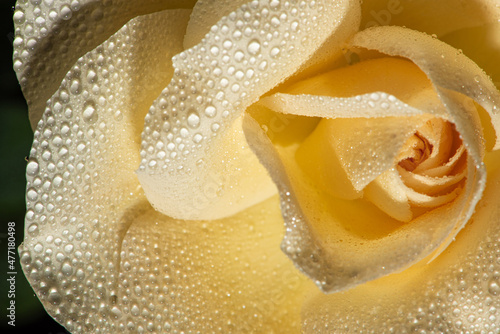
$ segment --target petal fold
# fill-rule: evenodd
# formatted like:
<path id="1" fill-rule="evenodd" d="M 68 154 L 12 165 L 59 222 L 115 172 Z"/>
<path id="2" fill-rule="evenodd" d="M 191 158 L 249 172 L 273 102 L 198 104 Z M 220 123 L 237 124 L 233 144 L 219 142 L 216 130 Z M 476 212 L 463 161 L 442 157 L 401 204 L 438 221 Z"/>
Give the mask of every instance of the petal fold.
<path id="1" fill-rule="evenodd" d="M 122 215 L 129 206 L 133 206 L 142 193 L 134 171 L 139 163 L 140 131 L 143 119 L 154 98 L 169 81 L 173 71 L 168 59 L 181 50 L 185 27 L 190 13 L 189 9 L 160 12 L 135 18 L 100 46 L 80 58 L 67 74 L 58 90 L 47 103 L 47 107 L 36 130 L 27 168 L 27 211 L 25 223 L 25 239 L 20 249 L 20 257 L 25 275 L 49 314 L 71 332 L 117 332 L 116 322 L 103 320 L 115 319 L 113 304 L 119 296 L 117 291 L 121 241 L 130 225 L 129 217 Z"/>
<path id="2" fill-rule="evenodd" d="M 155 0 L 138 1 L 116 0 L 111 1 L 83 0 L 78 1 L 57 0 L 53 1 L 17 1 L 14 14 L 15 29 L 14 52 L 13 59 L 16 72 L 30 110 L 30 122 L 34 130 L 45 108 L 45 103 L 56 91 L 65 75 L 79 58 L 102 43 L 124 25 L 130 19 L 137 16 L 167 9 L 184 8 L 192 8 L 195 1 L 189 0 L 171 0 L 167 1 Z"/>
<path id="3" fill-rule="evenodd" d="M 500 93 L 486 73 L 462 53 L 437 39 L 425 34 L 405 28 L 404 27 L 377 27 L 360 32 L 354 36 L 350 43 L 351 47 L 359 47 L 378 51 L 388 55 L 408 58 L 416 64 L 426 74 L 433 84 L 440 98 L 446 107 L 451 119 L 457 127 L 458 132 L 462 135 L 470 153 L 478 163 L 482 160 L 479 148 L 483 146 L 482 139 L 476 134 L 482 132 L 482 127 L 475 112 L 471 115 L 470 108 L 463 109 L 466 102 L 456 94 L 461 94 L 474 100 L 485 109 L 491 118 L 491 122 L 497 134 L 494 149 L 499 149 L 500 143 Z"/>
<path id="4" fill-rule="evenodd" d="M 472 218 L 453 243 L 437 258 L 428 265 L 425 261 L 403 272 L 391 275 L 344 292 L 328 295 L 318 292 L 305 303 L 302 310 L 303 325 L 302 329 L 304 333 L 358 332 L 377 333 L 380 328 L 389 329 L 396 333 L 404 333 L 414 331 L 424 331 L 428 333 L 447 333 L 492 332 L 498 331 L 498 314 L 500 287 L 500 260 L 498 252 L 500 245 L 499 203 L 500 191 L 499 155 L 498 151 L 486 154 L 488 173 L 488 184 Z"/>
<path id="5" fill-rule="evenodd" d="M 246 144 L 238 119 L 243 111 L 260 97 L 292 74 L 312 57 L 314 52 L 343 24 L 344 15 L 357 5 L 349 1 L 340 1 L 335 3 L 319 1 L 308 3 L 255 1 L 241 7 L 219 21 L 198 45 L 176 56 L 174 63 L 176 74 L 170 84 L 157 99 L 145 120 L 141 155 L 143 160 L 137 174 L 149 200 L 156 209 L 169 216 L 186 219 L 214 219 L 234 214 L 274 194 L 276 190 L 266 171 L 260 164 Z M 349 26 L 350 31 L 355 31 L 358 26 Z M 216 189 L 207 194 L 203 189 Z"/>
<path id="6" fill-rule="evenodd" d="M 297 141 L 274 140 L 296 131 L 296 127 L 280 129 L 270 136 L 268 124 L 258 123 L 264 119 L 258 105 L 251 108 L 244 123 L 247 140 L 261 161 L 268 169 L 280 192 L 287 231 L 281 249 L 325 292 L 334 292 L 350 288 L 373 279 L 402 270 L 431 255 L 436 256 L 449 244 L 471 216 L 485 184 L 485 171 L 481 163 L 484 152 L 481 122 L 478 115 L 478 110 L 462 88 L 453 86 L 458 92 L 445 88 L 428 89 L 435 77 L 424 80 L 416 80 L 416 89 L 409 87 L 401 89 L 408 81 L 403 77 L 381 84 L 386 94 L 382 100 L 380 92 L 369 104 L 368 88 L 377 86 L 378 70 L 365 71 L 364 83 L 343 85 L 350 77 L 345 73 L 360 65 L 356 64 L 290 87 L 286 92 L 298 93 L 303 89 L 334 96 L 291 95 L 278 93 L 262 99 L 261 108 L 274 108 L 286 116 L 317 119 L 308 136 L 300 135 Z M 466 172 L 456 181 L 466 180 L 455 188 L 430 195 L 420 193 L 404 184 L 394 169 L 392 174 L 387 172 L 397 164 L 396 158 L 405 141 L 421 128 L 436 149 L 429 155 L 426 169 L 435 166 L 450 168 L 461 160 L 452 156 L 447 167 L 445 159 L 454 150 L 460 150 L 452 136 L 452 126 L 437 126 L 453 121 L 468 151 L 460 165 Z M 417 33 L 419 37 L 411 47 L 425 53 L 432 37 Z M 401 60 L 388 60 L 382 59 L 368 59 L 365 67 L 394 63 L 404 67 L 406 63 Z M 477 99 L 492 107 L 488 97 L 481 93 L 481 88 L 472 88 Z M 426 98 L 433 90 L 435 96 L 445 97 L 445 103 L 438 101 L 429 104 Z M 420 77 L 411 64 L 405 71 L 416 78 Z M 337 187 L 347 195 L 343 196 L 329 189 Z M 345 179 L 355 182 L 350 189 L 346 184 Z M 360 196 L 361 189 L 367 189 L 367 197 Z M 432 131 L 428 134 L 422 124 L 427 124 Z M 323 131 L 327 124 L 339 125 Z M 462 59 L 466 66 L 473 66 L 470 61 Z M 400 96 L 415 106 L 401 102 Z M 440 120 L 430 123 L 427 117 Z M 324 133 L 315 139 L 316 131 Z M 319 121 L 317 117 L 332 118 Z M 286 115 L 289 109 L 294 116 Z M 335 83 L 337 73 L 340 83 Z M 372 155 L 372 151 L 384 153 Z M 390 116 L 383 117 L 386 110 Z M 402 131 L 399 136 L 393 131 Z M 367 94 L 355 96 L 359 92 Z M 389 99 L 393 91 L 396 95 Z"/>

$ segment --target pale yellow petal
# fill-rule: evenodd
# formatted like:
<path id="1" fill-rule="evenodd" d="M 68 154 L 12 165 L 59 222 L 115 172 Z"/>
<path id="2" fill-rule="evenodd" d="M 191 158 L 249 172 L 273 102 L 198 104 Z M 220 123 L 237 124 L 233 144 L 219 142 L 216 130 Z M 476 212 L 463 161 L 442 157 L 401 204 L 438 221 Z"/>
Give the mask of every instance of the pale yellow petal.
<path id="1" fill-rule="evenodd" d="M 320 122 L 312 134 L 305 142 L 306 148 L 301 149 L 313 150 L 321 147 L 329 153 L 315 163 L 323 164 L 325 168 L 329 168 L 330 156 L 338 160 L 356 191 L 360 191 L 381 174 L 392 167 L 397 163 L 396 158 L 400 149 L 409 137 L 430 118 L 428 114 L 408 117 L 349 118 L 337 119 L 325 119 Z"/>
<path id="2" fill-rule="evenodd" d="M 466 170 L 464 168 L 458 173 L 451 175 L 447 175 L 436 177 L 422 175 L 407 171 L 407 170 L 398 166 L 397 167 L 398 172 L 401 177 L 402 181 L 409 187 L 419 192 L 431 195 L 439 193 L 449 188 L 462 180 L 466 174 Z"/>
<path id="3" fill-rule="evenodd" d="M 496 0 L 472 0 L 468 1 L 446 0 L 441 0 L 437 1 L 431 0 L 371 0 L 362 2 L 362 15 L 361 29 L 366 29 L 375 26 L 385 26 L 390 25 L 399 26 L 403 26 L 430 34 L 434 34 L 441 35 L 459 29 L 466 27 L 472 27 L 484 24 L 498 21 L 500 18 L 500 8 Z"/>
<path id="4" fill-rule="evenodd" d="M 498 66 L 498 59 L 500 59 L 500 22 L 497 22 L 489 24 L 485 24 L 477 27 L 467 28 L 452 32 L 444 36 L 440 37 L 440 39 L 458 49 L 462 50 L 464 54 L 470 58 L 491 77 L 497 88 L 500 89 L 500 66 Z"/>
<path id="5" fill-rule="evenodd" d="M 500 236 L 499 207 L 500 190 L 499 155 L 495 152 L 486 156 L 488 171 L 488 185 L 474 215 L 452 244 L 437 258 L 429 264 L 424 262 L 398 274 L 394 274 L 341 293 L 326 295 L 318 291 L 303 307 L 303 333 L 336 333 L 355 332 L 378 333 L 385 331 L 397 333 L 405 333 L 417 331 L 429 333 L 449 333 L 498 332 L 499 317 L 498 313 L 500 289 L 500 260 L 498 252 Z"/>
<path id="6" fill-rule="evenodd" d="M 403 224 L 386 214 L 364 199 L 344 200 L 333 196 L 317 185 L 315 180 L 304 170 L 296 160 L 297 145 L 284 146 L 273 144 L 256 121 L 248 115 L 244 123 L 247 140 L 261 161 L 268 169 L 279 189 L 282 200 L 282 209 L 287 229 L 282 247 L 286 254 L 325 292 L 332 292 L 346 289 L 395 271 L 401 270 L 429 255 L 442 243 L 448 245 L 450 235 L 455 235 L 471 215 L 471 207 L 466 205 L 470 200 L 474 184 L 478 182 L 473 164 L 469 166 L 468 185 L 453 202 L 415 219 L 409 224 Z M 396 214 L 405 216 L 404 210 Z"/>
<path id="7" fill-rule="evenodd" d="M 330 95 L 351 96 L 347 98 L 303 95 L 277 94 L 264 98 L 261 105 L 286 114 L 290 109 L 294 115 L 306 115 L 315 120 L 319 116 L 332 118 L 304 126 L 310 132 L 310 138 L 300 133 L 299 140 L 275 140 L 290 136 L 296 132 L 295 122 L 291 122 L 275 133 L 259 122 L 266 118 L 250 109 L 244 124 L 247 139 L 263 164 L 267 167 L 281 194 L 283 212 L 288 229 L 282 247 L 292 259 L 323 291 L 330 292 L 342 290 L 405 268 L 433 253 L 437 255 L 447 246 L 469 218 L 484 186 L 484 171 L 480 164 L 477 168 L 473 159 L 468 159 L 467 177 L 463 187 L 430 196 L 418 193 L 404 184 L 399 178 L 393 180 L 391 189 L 376 181 L 369 191 L 372 202 L 359 198 L 361 189 L 397 164 L 396 160 L 404 142 L 429 120 L 426 107 L 431 105 L 421 96 L 428 96 L 431 91 L 428 80 L 415 80 L 417 87 L 405 86 L 408 77 L 395 80 L 380 80 L 385 91 L 394 92 L 406 99 L 413 91 L 418 109 L 402 102 L 395 96 L 377 94 L 351 97 L 357 93 L 377 86 L 378 70 L 368 70 L 368 65 L 395 63 L 417 79 L 421 73 L 410 63 L 400 60 L 375 59 L 368 62 L 364 72 L 372 75 L 363 76 L 364 82 L 349 74 L 349 69 L 340 69 L 338 77 L 342 83 L 352 79 L 353 85 L 335 84 L 336 71 L 307 81 L 314 87 L 299 83 L 289 89 L 295 93 L 304 88 Z M 479 158 L 483 154 L 479 119 L 475 105 L 461 94 L 442 91 L 469 116 L 471 122 L 459 121 L 472 138 L 471 149 Z M 453 120 L 454 115 L 438 100 L 428 112 Z M 443 153 L 459 148 L 445 136 L 442 149 Z M 416 205 L 423 208 L 436 205 L 443 205 L 428 212 L 418 212 L 415 218 L 413 210 Z M 433 165 L 444 160 L 444 154 L 432 155 Z M 331 128 L 322 132 L 326 139 L 313 135 L 328 124 Z M 329 172 L 339 170 L 340 165 L 344 172 L 328 177 Z M 383 196 L 390 201 L 383 206 L 377 195 Z M 340 186 L 345 196 L 335 192 L 332 186 Z M 432 144 L 441 145 L 438 139 L 431 138 Z M 346 187 L 346 179 L 352 182 L 353 188 Z M 302 153 L 299 148 L 302 144 L 306 145 Z M 383 117 L 386 109 L 391 116 Z M 411 219 L 411 224 L 401 224 Z M 366 118 L 346 118 L 359 116 Z"/>
<path id="8" fill-rule="evenodd" d="M 27 167 L 27 209 L 24 242 L 20 249 L 21 259 L 26 276 L 48 312 L 67 328 L 75 332 L 96 332 L 91 329 L 103 326 L 102 331 L 114 332 L 114 323 L 105 324 L 102 319 L 112 316 L 112 303 L 116 296 L 121 239 L 128 226 L 121 221 L 123 210 L 136 201 L 136 196 L 142 192 L 134 171 L 139 163 L 140 133 L 143 118 L 155 97 L 174 74 L 168 59 L 182 48 L 183 31 L 190 13 L 189 9 L 160 12 L 135 18 L 99 47 L 80 58 L 66 76 L 56 94 L 51 98 L 34 134 L 34 139 Z"/>
<path id="9" fill-rule="evenodd" d="M 278 248 L 283 230 L 278 198 L 276 197 L 231 217 L 217 221 L 188 221 L 174 220 L 155 211 L 146 201 L 130 208 L 131 212 L 124 216 L 130 226 L 123 239 L 117 276 L 120 281 L 114 292 L 117 298 L 110 311 L 114 318 L 108 320 L 117 328 L 124 326 L 128 331 L 183 332 L 209 333 L 214 331 L 225 333 L 300 333 L 300 312 L 307 293 L 314 288 L 313 283 L 298 271 L 293 264 Z"/>
<path id="10" fill-rule="evenodd" d="M 184 45 L 184 49 L 188 49 L 199 43 L 205 35 L 209 32 L 211 27 L 217 23 L 222 17 L 227 15 L 236 10 L 244 4 L 251 2 L 248 0 L 198 0 L 194 6 L 188 26 L 186 30 L 186 33 L 183 45 Z M 235 31 L 233 33 L 235 37 L 242 33 Z"/>
<path id="11" fill-rule="evenodd" d="M 402 222 L 409 222 L 413 218 L 413 214 L 411 208 L 408 197 L 402 186 L 402 183 L 398 175 L 394 173 L 394 168 L 383 173 L 367 186 L 364 190 L 364 196 L 388 215 Z"/>
<path id="12" fill-rule="evenodd" d="M 483 146 L 481 132 L 482 127 L 478 118 L 476 108 L 472 108 L 461 94 L 474 100 L 486 110 L 491 118 L 491 123 L 496 131 L 500 131 L 500 93 L 487 75 L 471 60 L 454 48 L 426 34 L 399 27 L 378 27 L 359 32 L 350 43 L 353 47 L 359 47 L 378 51 L 393 56 L 407 57 L 422 69 L 432 82 L 440 98 L 446 107 L 452 121 L 463 138 L 469 152 L 478 163 L 482 160 L 480 151 Z M 500 147 L 500 135 L 497 134 L 495 148 Z"/>
<path id="13" fill-rule="evenodd" d="M 166 9 L 185 8 L 191 8 L 194 4 L 194 0 L 172 0 L 166 1 L 156 0 L 136 1 L 120 0 L 112 1 L 82 0 L 78 1 L 56 0 L 54 1 L 17 1 L 14 14 L 15 29 L 14 52 L 13 59 L 18 78 L 28 103 L 32 128 L 35 129 L 45 108 L 45 103 L 56 91 L 65 75 L 75 63 L 77 59 L 103 42 L 133 17 Z"/>
<path id="14" fill-rule="evenodd" d="M 142 158 L 138 176 L 149 200 L 155 208 L 170 216 L 187 219 L 215 219 L 233 214 L 263 199 L 262 189 L 269 189 L 267 197 L 275 192 L 266 171 L 252 154 L 235 123 L 245 109 L 260 97 L 296 71 L 302 64 L 306 62 L 343 21 L 344 14 L 352 9 L 351 1 L 317 1 L 298 6 L 291 3 L 275 6 L 273 1 L 250 2 L 223 18 L 214 26 L 200 44 L 176 56 L 174 63 L 176 74 L 170 84 L 157 99 L 146 118 L 143 135 Z M 193 198 L 199 196 L 199 187 L 205 188 L 213 185 L 221 190 L 212 197 L 205 196 L 193 206 Z M 239 146 L 242 157 L 234 161 L 224 160 L 235 146 Z M 246 176 L 250 174 L 256 177 L 253 181 Z M 235 37 L 237 30 L 242 34 Z"/>

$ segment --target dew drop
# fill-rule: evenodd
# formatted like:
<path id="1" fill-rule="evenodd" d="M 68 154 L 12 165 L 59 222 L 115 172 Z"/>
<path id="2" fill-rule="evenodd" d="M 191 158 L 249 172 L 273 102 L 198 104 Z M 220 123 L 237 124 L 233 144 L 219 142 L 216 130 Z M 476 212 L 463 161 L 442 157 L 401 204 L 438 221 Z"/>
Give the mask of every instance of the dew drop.
<path id="1" fill-rule="evenodd" d="M 91 124 L 96 122 L 98 118 L 98 115 L 95 108 L 94 104 L 92 102 L 88 102 L 84 108 L 83 115 L 85 122 L 90 123 L 92 123 Z"/>
<path id="2" fill-rule="evenodd" d="M 277 47 L 273 47 L 275 48 L 272 48 L 270 52 L 270 56 L 274 58 L 275 57 L 280 53 L 280 49 Z"/>
<path id="3" fill-rule="evenodd" d="M 28 232 L 30 236 L 34 237 L 38 236 L 40 231 L 39 230 L 38 225 L 36 223 L 32 223 L 34 224 L 29 225 L 28 230 Z"/>
<path id="4" fill-rule="evenodd" d="M 33 176 L 37 174 L 39 170 L 39 164 L 35 161 L 30 161 L 27 165 L 27 171 L 26 171 L 28 175 Z"/>
<path id="5" fill-rule="evenodd" d="M 28 188 L 27 195 L 27 199 L 31 201 L 36 201 L 38 197 L 38 194 L 36 190 L 32 188 L 30 188 L 29 190 Z"/>
<path id="6" fill-rule="evenodd" d="M 196 112 L 192 111 L 189 115 L 187 119 L 188 124 L 191 128 L 195 128 L 199 127 L 200 123 L 200 118 Z"/>
<path id="7" fill-rule="evenodd" d="M 207 117 L 211 117 L 211 118 L 216 116 L 216 112 L 217 112 L 215 107 L 211 106 L 207 106 L 205 109 L 205 114 Z"/>
<path id="8" fill-rule="evenodd" d="M 75 95 L 80 93 L 80 81 L 77 79 L 73 79 L 70 85 L 70 89 L 71 93 L 75 94 Z"/>
<path id="9" fill-rule="evenodd" d="M 490 293 L 495 296 L 500 294 L 500 286 L 496 280 L 493 280 L 489 282 L 488 289 L 489 293 Z"/>
<path id="10" fill-rule="evenodd" d="M 251 40 L 253 41 L 250 41 L 247 47 L 248 52 L 253 55 L 255 55 L 259 53 L 261 48 L 259 41 L 255 40 Z"/>

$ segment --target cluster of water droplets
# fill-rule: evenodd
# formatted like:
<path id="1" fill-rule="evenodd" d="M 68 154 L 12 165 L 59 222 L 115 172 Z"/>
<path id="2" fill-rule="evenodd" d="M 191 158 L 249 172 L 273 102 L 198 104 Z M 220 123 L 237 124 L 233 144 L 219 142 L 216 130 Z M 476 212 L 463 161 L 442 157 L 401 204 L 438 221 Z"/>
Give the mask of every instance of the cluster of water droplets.
<path id="1" fill-rule="evenodd" d="M 342 301 L 334 295 L 319 298 L 315 303 L 322 306 L 306 311 L 304 330 L 308 332 L 326 333 L 341 331 L 353 331 L 367 333 L 379 333 L 381 328 L 387 333 L 495 333 L 499 332 L 500 258 L 500 242 L 498 224 L 491 223 L 498 219 L 498 210 L 491 210 L 488 214 L 481 213 L 474 223 L 479 225 L 464 229 L 465 235 L 450 247 L 451 251 L 443 254 L 443 260 L 437 260 L 428 271 L 424 269 L 409 281 L 402 276 L 401 283 L 397 282 L 397 277 L 392 280 L 388 277 L 387 281 L 371 287 L 373 291 L 368 290 L 347 292 Z M 486 205 L 495 205 L 490 202 Z"/>
<path id="2" fill-rule="evenodd" d="M 155 82 L 160 87 L 167 83 L 161 81 L 156 67 L 150 64 L 176 49 L 169 42 L 161 44 L 162 34 L 187 23 L 189 10 L 147 15 L 133 20 L 104 43 L 78 60 L 62 81 L 59 89 L 47 102 L 47 107 L 35 132 L 27 168 L 27 190 L 26 237 L 20 250 L 23 269 L 33 288 L 50 314 L 72 332 L 114 332 L 125 325 L 126 312 L 118 305 L 129 297 L 118 292 L 118 277 L 120 265 L 120 245 L 128 224 L 122 215 L 125 209 L 141 195 L 139 183 L 134 172 L 139 163 L 139 132 L 134 129 L 134 117 L 143 118 L 147 110 L 144 102 L 135 95 L 143 87 L 136 81 L 138 72 L 145 81 Z M 148 43 L 162 46 L 148 48 Z M 144 32 L 150 35 L 144 40 Z M 134 45 L 142 43 L 142 48 Z M 164 68 L 170 63 L 164 62 Z"/>
<path id="3" fill-rule="evenodd" d="M 295 51 L 305 42 L 297 37 L 304 36 L 315 28 L 322 8 L 321 4 L 293 1 L 261 3 L 254 1 L 232 13 L 212 27 L 210 32 L 200 44 L 177 55 L 174 59 L 175 74 L 170 84 L 152 106 L 146 118 L 143 136 L 141 170 L 167 170 L 171 173 L 178 171 L 186 172 L 192 168 L 192 162 L 203 158 L 212 140 L 229 127 L 231 123 L 246 107 L 292 71 L 291 67 L 297 55 Z M 300 10 L 304 7 L 310 7 L 308 11 Z"/>
<path id="4" fill-rule="evenodd" d="M 14 51 L 13 58 L 14 67 L 30 108 L 32 126 L 35 127 L 45 108 L 45 103 L 57 89 L 60 82 L 77 59 L 103 42 L 133 17 L 161 10 L 168 6 L 168 2 L 156 0 L 149 0 L 138 2 L 122 0 L 22 0 L 17 1 L 13 17 L 15 25 Z M 190 7 L 191 3 L 187 2 L 181 7 Z"/>

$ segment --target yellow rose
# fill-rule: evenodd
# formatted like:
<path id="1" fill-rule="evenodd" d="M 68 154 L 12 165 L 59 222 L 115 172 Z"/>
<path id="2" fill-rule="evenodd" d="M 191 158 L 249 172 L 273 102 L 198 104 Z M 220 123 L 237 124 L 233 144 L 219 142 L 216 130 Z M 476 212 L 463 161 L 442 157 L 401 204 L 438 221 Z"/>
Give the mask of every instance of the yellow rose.
<path id="1" fill-rule="evenodd" d="M 499 168 L 498 138 L 500 94 L 492 80 L 499 80 L 500 9 L 495 0 L 461 1 L 311 1 L 90 1 L 54 1 L 19 1 L 14 16 L 16 23 L 14 66 L 30 107 L 30 120 L 36 132 L 27 168 L 26 238 L 19 251 L 24 272 L 49 314 L 72 332 L 96 333 L 115 332 L 308 332 L 498 332 L 500 283 Z"/>

